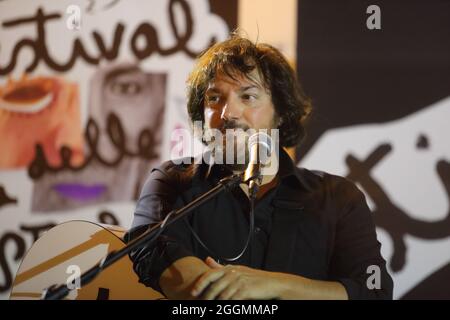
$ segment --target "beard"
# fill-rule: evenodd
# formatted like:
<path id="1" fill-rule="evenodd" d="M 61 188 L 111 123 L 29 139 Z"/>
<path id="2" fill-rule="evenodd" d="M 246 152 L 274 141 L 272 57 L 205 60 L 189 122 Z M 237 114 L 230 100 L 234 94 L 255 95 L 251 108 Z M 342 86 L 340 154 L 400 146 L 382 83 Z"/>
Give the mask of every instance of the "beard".
<path id="1" fill-rule="evenodd" d="M 218 164 L 224 165 L 231 170 L 241 172 L 247 168 L 249 161 L 249 151 L 247 145 L 251 131 L 248 126 L 239 124 L 235 121 L 225 121 L 220 128 L 208 128 L 205 123 L 203 138 L 203 141 L 207 146 L 210 151 L 215 163 Z"/>

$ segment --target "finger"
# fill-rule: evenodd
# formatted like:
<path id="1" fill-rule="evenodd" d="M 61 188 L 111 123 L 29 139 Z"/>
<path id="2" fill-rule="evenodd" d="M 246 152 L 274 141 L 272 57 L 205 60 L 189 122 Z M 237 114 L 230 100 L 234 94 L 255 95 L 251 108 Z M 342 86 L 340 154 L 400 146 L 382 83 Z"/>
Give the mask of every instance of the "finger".
<path id="1" fill-rule="evenodd" d="M 234 286 L 232 285 L 235 284 L 237 276 L 234 272 L 228 272 L 222 277 L 213 283 L 207 288 L 203 294 L 203 298 L 206 300 L 211 300 L 216 299 L 217 296 L 225 289 L 230 286 Z"/>
<path id="2" fill-rule="evenodd" d="M 218 300 L 230 300 L 230 299 L 239 289 L 239 285 L 237 284 L 232 284 L 234 285 L 230 285 L 221 292 L 218 297 Z"/>
<path id="3" fill-rule="evenodd" d="M 224 266 L 216 262 L 213 258 L 209 257 L 207 257 L 205 261 L 206 264 L 210 267 L 215 269 L 223 267 Z"/>
<path id="4" fill-rule="evenodd" d="M 235 292 L 232 296 L 231 294 L 230 300 L 242 300 L 247 299 L 249 298 L 245 289 L 241 285 Z"/>
<path id="5" fill-rule="evenodd" d="M 195 296 L 195 297 L 202 293 L 205 288 L 211 283 L 217 280 L 222 277 L 225 273 L 223 269 L 212 269 L 212 270 L 205 272 L 194 285 L 191 291 L 191 295 Z"/>

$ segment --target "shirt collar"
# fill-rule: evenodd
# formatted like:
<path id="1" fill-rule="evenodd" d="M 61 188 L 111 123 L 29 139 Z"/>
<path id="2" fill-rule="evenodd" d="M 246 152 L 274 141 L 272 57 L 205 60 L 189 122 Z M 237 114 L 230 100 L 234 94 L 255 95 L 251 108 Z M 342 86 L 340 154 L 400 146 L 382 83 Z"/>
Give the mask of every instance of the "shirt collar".
<path id="1" fill-rule="evenodd" d="M 294 181 L 298 185 L 296 186 L 302 187 L 307 190 L 311 189 L 310 185 L 307 182 L 300 168 L 296 167 L 293 161 L 284 148 L 280 147 L 279 150 L 279 163 L 278 176 L 282 182 Z M 211 159 L 211 155 L 209 152 L 205 154 L 203 159 L 209 161 L 204 162 L 206 171 L 206 178 L 212 176 L 220 179 L 233 173 L 232 171 L 224 165 L 220 164 L 215 164 Z"/>
<path id="2" fill-rule="evenodd" d="M 307 190 L 310 190 L 310 186 L 307 182 L 303 174 L 303 170 L 302 170 L 295 165 L 292 159 L 289 155 L 283 148 L 279 148 L 279 168 L 278 175 L 281 179 L 283 181 L 291 180 L 298 184 L 299 187 L 303 187 Z"/>

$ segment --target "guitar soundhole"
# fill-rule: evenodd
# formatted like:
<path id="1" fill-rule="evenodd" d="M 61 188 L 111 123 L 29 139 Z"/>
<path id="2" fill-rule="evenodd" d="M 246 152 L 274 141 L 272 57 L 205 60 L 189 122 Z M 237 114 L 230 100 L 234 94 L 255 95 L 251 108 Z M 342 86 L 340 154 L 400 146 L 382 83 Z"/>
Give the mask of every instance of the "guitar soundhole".
<path id="1" fill-rule="evenodd" d="M 101 288 L 101 286 L 98 291 L 97 300 L 109 300 L 109 289 L 105 288 Z"/>

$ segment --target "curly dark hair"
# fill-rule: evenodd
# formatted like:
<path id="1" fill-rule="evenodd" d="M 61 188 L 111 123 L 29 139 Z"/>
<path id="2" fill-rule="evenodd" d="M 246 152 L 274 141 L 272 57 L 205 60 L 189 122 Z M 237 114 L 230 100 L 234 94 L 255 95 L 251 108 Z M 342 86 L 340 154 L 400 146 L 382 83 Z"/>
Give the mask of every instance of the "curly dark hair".
<path id="1" fill-rule="evenodd" d="M 213 45 L 199 56 L 196 65 L 187 80 L 187 108 L 191 121 L 204 121 L 204 98 L 208 85 L 217 73 L 222 73 L 234 79 L 238 73 L 249 79 L 249 75 L 256 67 L 262 78 L 263 84 L 270 92 L 276 115 L 279 120 L 279 128 L 280 145 L 284 147 L 292 147 L 298 145 L 305 135 L 304 122 L 312 110 L 311 101 L 304 93 L 293 69 L 282 54 L 277 49 L 270 45 L 262 43 L 256 44 L 236 34 L 232 34 L 227 40 Z"/>

